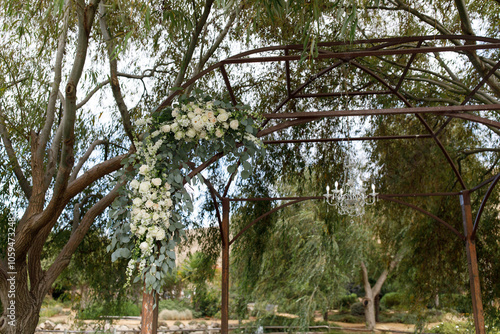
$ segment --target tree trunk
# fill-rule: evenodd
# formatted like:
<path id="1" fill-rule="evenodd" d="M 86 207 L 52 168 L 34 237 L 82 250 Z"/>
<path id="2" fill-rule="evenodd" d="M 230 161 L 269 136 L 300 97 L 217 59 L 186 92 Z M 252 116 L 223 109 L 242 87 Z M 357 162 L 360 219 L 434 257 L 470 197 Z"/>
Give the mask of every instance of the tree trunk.
<path id="1" fill-rule="evenodd" d="M 363 302 L 365 309 L 365 316 L 366 328 L 373 331 L 375 329 L 376 321 L 376 316 L 374 299 L 365 297 L 363 300 Z"/>
<path id="2" fill-rule="evenodd" d="M 375 298 L 375 318 L 376 322 L 379 322 L 380 306 L 380 294 L 377 294 Z"/>
<path id="3" fill-rule="evenodd" d="M 41 291 L 37 282 L 28 282 L 27 267 L 25 263 L 16 265 L 16 273 L 9 276 L 13 278 L 14 284 L 8 286 L 7 290 L 1 289 L 2 301 L 8 301 L 8 305 L 3 305 L 4 310 L 0 322 L 0 333 L 5 334 L 23 334 L 34 333 L 39 320 L 39 314 L 44 297 L 48 290 Z"/>
<path id="4" fill-rule="evenodd" d="M 328 319 L 328 310 L 324 311 L 323 317 L 324 321 L 326 321 L 327 323 Z"/>

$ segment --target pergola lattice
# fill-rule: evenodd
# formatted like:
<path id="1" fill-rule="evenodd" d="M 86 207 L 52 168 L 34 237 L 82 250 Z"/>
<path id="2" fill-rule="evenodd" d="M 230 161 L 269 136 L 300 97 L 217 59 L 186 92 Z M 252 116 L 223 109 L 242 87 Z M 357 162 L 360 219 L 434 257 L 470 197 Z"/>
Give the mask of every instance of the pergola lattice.
<path id="1" fill-rule="evenodd" d="M 378 198 L 407 206 L 428 216 L 448 229 L 465 242 L 476 332 L 485 334 L 485 329 L 475 242 L 481 216 L 493 189 L 500 179 L 500 174 L 472 187 L 468 185 L 440 139 L 446 126 L 455 118 L 482 124 L 492 128 L 500 129 L 500 122 L 480 114 L 500 110 L 500 103 L 476 103 L 485 100 L 475 98 L 500 67 L 500 60 L 478 75 L 482 78 L 474 87 L 467 88 L 468 94 L 456 105 L 444 105 L 425 107 L 413 105 L 401 91 L 417 55 L 423 54 L 449 52 L 472 55 L 479 51 L 500 49 L 500 40 L 486 37 L 452 35 L 448 36 L 423 36 L 365 40 L 348 43 L 342 42 L 318 43 L 319 54 L 310 60 L 317 61 L 325 60 L 325 67 L 294 88 L 289 65 L 302 59 L 303 45 L 292 45 L 267 47 L 238 54 L 213 65 L 186 82 L 182 87 L 187 88 L 207 75 L 219 72 L 234 106 L 238 100 L 226 69 L 234 64 L 251 64 L 283 63 L 286 93 L 281 102 L 270 112 L 263 115 L 265 119 L 258 135 L 266 145 L 298 143 L 310 143 L 375 140 L 428 139 L 435 142 L 455 175 L 461 190 L 457 192 L 389 194 L 379 194 Z M 228 198 L 228 192 L 237 170 L 228 179 L 222 195 L 213 187 L 209 180 L 205 180 L 214 202 L 219 223 L 222 242 L 222 291 L 221 326 L 222 334 L 228 334 L 229 258 L 229 247 L 247 230 L 263 218 L 285 207 L 307 200 L 322 200 L 324 196 L 264 198 Z M 267 136 L 295 126 L 328 118 L 356 116 L 386 116 L 412 113 L 427 131 L 422 134 L 342 138 L 315 138 L 276 140 L 265 140 Z M 281 112 L 288 102 L 301 99 L 335 98 L 346 96 L 366 96 L 381 95 L 393 96 L 402 106 L 386 109 L 333 110 L 308 112 Z M 348 64 L 372 79 L 382 89 L 346 91 L 310 92 L 306 90 L 343 64 Z M 459 197 L 462 210 L 464 233 L 460 232 L 450 224 L 432 213 L 412 204 L 405 202 L 402 197 L 423 197 L 440 196 Z M 230 240 L 229 218 L 231 201 L 277 201 L 287 201 L 252 221 Z M 392 84 L 358 59 L 409 54 L 409 59 L 400 74 L 396 84 Z M 155 296 L 144 293 L 142 333 L 156 333 L 158 313 L 153 308 Z M 470 198 L 470 193 L 489 185 L 488 189 L 473 220 Z M 447 118 L 436 130 L 423 118 L 424 113 Z M 220 153 L 198 166 L 192 166 L 191 177 L 197 174 L 224 155 Z M 170 104 L 180 92 L 176 91 L 165 100 L 155 111 L 160 111 Z M 463 45 L 449 41 L 464 41 Z M 221 201 L 222 210 L 218 207 Z"/>

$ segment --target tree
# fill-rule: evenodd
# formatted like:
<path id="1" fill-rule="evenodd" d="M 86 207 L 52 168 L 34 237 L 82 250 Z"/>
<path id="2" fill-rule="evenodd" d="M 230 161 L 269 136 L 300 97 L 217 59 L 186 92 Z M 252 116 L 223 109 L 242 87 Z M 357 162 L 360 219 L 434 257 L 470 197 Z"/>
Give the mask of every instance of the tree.
<path id="1" fill-rule="evenodd" d="M 116 197 L 124 181 L 111 175 L 122 167 L 122 162 L 134 149 L 131 141 L 143 131 L 134 126 L 134 121 L 159 105 L 161 100 L 188 77 L 198 73 L 214 61 L 230 53 L 231 40 L 265 40 L 259 35 L 272 23 L 274 29 L 279 26 L 274 19 L 294 16 L 307 26 L 319 18 L 319 2 L 297 1 L 297 7 L 282 6 L 281 1 L 250 1 L 234 2 L 195 1 L 191 3 L 155 1 L 138 5 L 135 1 L 87 0 L 41 1 L 35 4 L 17 1 L 1 0 L 3 30 L 0 68 L 6 75 L 1 79 L 0 132 L 3 145 L 1 149 L 3 190 L 0 200 L 15 208 L 11 211 L 19 215 L 14 238 L 1 247 L 15 252 L 15 261 L 11 264 L 4 255 L 0 264 L 0 300 L 4 306 L 15 301 L 16 309 L 15 327 L 9 324 L 5 308 L 0 321 L 0 332 L 30 333 L 35 329 L 42 300 L 59 275 L 68 267 L 72 256 L 95 220 L 103 214 Z M 64 245 L 45 270 L 42 266 L 45 245 L 56 228 L 71 228 Z M 14 299 L 8 297 L 9 272 L 15 272 L 16 294 Z M 295 31 L 297 35 L 310 36 L 300 23 Z M 142 83 L 143 92 L 136 92 L 136 82 Z M 129 73 L 121 72 L 120 68 L 134 68 Z M 139 101 L 133 108 L 132 97 Z M 97 199 L 89 207 L 89 198 Z"/>

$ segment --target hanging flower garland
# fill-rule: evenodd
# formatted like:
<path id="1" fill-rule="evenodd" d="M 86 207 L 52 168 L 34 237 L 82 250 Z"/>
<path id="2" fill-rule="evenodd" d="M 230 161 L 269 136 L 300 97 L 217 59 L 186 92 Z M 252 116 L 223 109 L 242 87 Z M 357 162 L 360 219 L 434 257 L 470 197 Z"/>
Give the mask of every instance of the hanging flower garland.
<path id="1" fill-rule="evenodd" d="M 110 215 L 114 232 L 109 250 L 113 250 L 112 259 L 124 258 L 129 259 L 127 270 L 129 278 L 133 276 L 136 268 L 138 272 L 134 282 L 144 279 L 148 290 L 160 291 L 162 280 L 169 271 L 175 267 L 175 247 L 184 234 L 182 220 L 183 216 L 193 211 L 192 199 L 184 185 L 189 182 L 196 182 L 197 178 L 189 179 L 188 163 L 205 161 L 218 152 L 223 152 L 227 156 L 228 172 L 235 172 L 239 160 L 242 167 L 241 178 L 247 178 L 252 172 L 251 159 L 264 150 L 262 143 L 255 137 L 259 129 L 256 122 L 258 115 L 251 113 L 248 106 L 232 106 L 227 102 L 213 100 L 197 91 L 193 97 L 180 96 L 178 103 L 161 114 L 137 121 L 135 125 L 147 127 L 151 132 L 145 131 L 143 140 L 134 142 L 137 151 L 126 160 L 124 171 L 131 165 L 134 172 L 125 174 L 129 181 L 111 207 Z"/>

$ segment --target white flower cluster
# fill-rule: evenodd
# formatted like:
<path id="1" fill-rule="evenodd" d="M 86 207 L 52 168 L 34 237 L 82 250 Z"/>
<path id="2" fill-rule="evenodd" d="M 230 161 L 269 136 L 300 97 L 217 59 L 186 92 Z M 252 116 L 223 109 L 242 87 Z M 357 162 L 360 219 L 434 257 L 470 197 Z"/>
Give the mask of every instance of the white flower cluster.
<path id="1" fill-rule="evenodd" d="M 175 121 L 162 125 L 160 130 L 165 133 L 172 132 L 177 140 L 185 139 L 188 140 L 196 138 L 201 139 L 208 138 L 220 138 L 224 136 L 225 132 L 229 129 L 238 130 L 240 123 L 234 114 L 222 108 L 218 108 L 211 102 L 191 102 L 175 108 L 171 111 Z"/>
<path id="2" fill-rule="evenodd" d="M 156 154 L 163 141 L 159 140 L 155 144 L 149 143 L 143 146 L 141 143 L 135 143 L 138 150 L 138 154 L 144 157 L 146 161 L 139 168 L 140 181 L 136 179 L 131 181 L 129 195 L 132 200 L 130 229 L 133 234 L 137 236 L 140 243 L 138 246 L 141 252 L 141 258 L 151 255 L 154 243 L 163 240 L 166 236 L 166 232 L 169 227 L 169 217 L 170 219 L 173 204 L 170 191 L 171 185 L 157 176 L 155 168 L 156 160 Z"/>

